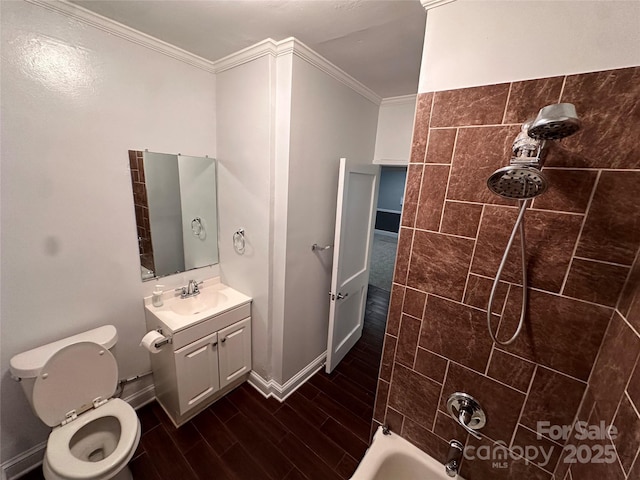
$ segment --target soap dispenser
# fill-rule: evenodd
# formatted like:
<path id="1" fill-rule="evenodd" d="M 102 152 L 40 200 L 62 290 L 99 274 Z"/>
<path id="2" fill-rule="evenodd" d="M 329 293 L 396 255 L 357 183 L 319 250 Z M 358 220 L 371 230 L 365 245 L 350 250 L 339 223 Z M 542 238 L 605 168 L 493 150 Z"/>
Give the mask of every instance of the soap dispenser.
<path id="1" fill-rule="evenodd" d="M 152 302 L 153 306 L 158 307 L 164 306 L 163 305 L 163 297 L 162 299 L 164 285 L 155 285 L 155 287 L 152 293 Z"/>

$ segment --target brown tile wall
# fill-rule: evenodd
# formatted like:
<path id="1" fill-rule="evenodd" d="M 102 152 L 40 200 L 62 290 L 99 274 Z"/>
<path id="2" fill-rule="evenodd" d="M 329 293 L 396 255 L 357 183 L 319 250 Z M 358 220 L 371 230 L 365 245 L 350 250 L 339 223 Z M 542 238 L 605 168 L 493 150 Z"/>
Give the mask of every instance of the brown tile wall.
<path id="1" fill-rule="evenodd" d="M 151 233 L 149 219 L 149 211 L 144 172 L 143 151 L 128 150 L 129 158 L 130 168 L 133 191 L 135 212 L 136 216 L 137 232 L 140 239 L 139 244 L 141 265 L 155 272 L 153 252 L 151 238 Z"/>
<path id="2" fill-rule="evenodd" d="M 503 469 L 494 468 L 490 461 L 463 461 L 462 474 L 467 480 L 501 479 L 602 478 L 640 479 L 640 460 L 635 461 L 640 443 L 640 367 L 635 367 L 640 349 L 640 261 L 636 259 L 640 245 L 640 67 L 422 94 L 418 98 L 413 143 L 385 343 L 373 422 L 393 424 L 393 429 L 442 462 L 446 458 L 447 442 L 454 437 L 477 446 L 501 441 L 502 446 L 538 445 L 554 449 L 550 461 L 543 465 L 510 460 Z M 486 311 L 489 292 L 517 213 L 516 204 L 493 195 L 485 185 L 490 173 L 508 164 L 512 143 L 522 123 L 546 105 L 559 102 L 574 102 L 584 125 L 580 132 L 551 146 L 544 171 L 552 184 L 547 193 L 535 200 L 526 217 L 529 286 L 527 323 L 518 340 L 505 348 L 492 343 L 486 328 Z M 570 474 L 561 457 L 566 440 L 536 436 L 537 421 L 570 426 L 578 419 L 613 421 L 621 431 L 614 443 L 618 455 L 613 464 L 575 464 Z M 522 294 L 518 240 L 507 263 L 492 311 L 499 338 L 507 338 L 517 325 Z M 481 442 L 468 438 L 446 413 L 446 399 L 455 391 L 464 391 L 478 398 L 489 418 Z"/>

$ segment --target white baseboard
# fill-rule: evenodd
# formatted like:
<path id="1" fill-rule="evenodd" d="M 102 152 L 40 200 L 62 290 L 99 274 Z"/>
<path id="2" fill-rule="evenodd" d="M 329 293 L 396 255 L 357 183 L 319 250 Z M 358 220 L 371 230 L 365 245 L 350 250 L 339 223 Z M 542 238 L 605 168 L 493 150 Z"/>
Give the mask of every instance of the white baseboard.
<path id="1" fill-rule="evenodd" d="M 42 464 L 42 463 L 47 442 L 45 441 L 31 448 L 19 455 L 5 462 L 1 465 L 2 471 L 2 476 L 3 480 L 11 480 L 23 475 L 36 468 Z"/>
<path id="2" fill-rule="evenodd" d="M 12 480 L 17 478 L 40 466 L 43 460 L 47 442 L 47 440 L 4 462 L 0 466 L 2 480 Z M 152 384 L 136 392 L 123 399 L 127 402 L 135 409 L 142 407 L 155 399 L 155 392 L 154 385 Z"/>
<path id="3" fill-rule="evenodd" d="M 272 379 L 267 381 L 254 371 L 251 372 L 248 381 L 248 383 L 261 393 L 266 398 L 273 397 L 282 402 L 298 388 L 303 384 L 325 365 L 326 361 L 327 352 L 325 351 L 290 379 L 282 385 Z"/>

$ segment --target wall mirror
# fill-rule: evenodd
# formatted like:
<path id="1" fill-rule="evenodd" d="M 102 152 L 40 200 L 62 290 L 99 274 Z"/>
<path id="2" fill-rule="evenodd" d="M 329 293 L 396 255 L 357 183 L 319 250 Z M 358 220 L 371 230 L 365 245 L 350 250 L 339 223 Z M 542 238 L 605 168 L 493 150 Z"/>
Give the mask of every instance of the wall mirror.
<path id="1" fill-rule="evenodd" d="M 129 158 L 140 257 L 141 277 L 144 281 L 218 263 L 218 227 L 216 181 L 216 159 L 130 150 Z"/>

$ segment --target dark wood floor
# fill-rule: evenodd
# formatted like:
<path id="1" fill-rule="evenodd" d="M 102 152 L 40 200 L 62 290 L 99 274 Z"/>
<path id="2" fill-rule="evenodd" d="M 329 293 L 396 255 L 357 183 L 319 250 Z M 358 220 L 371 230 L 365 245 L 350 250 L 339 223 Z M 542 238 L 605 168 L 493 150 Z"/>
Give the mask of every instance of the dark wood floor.
<path id="1" fill-rule="evenodd" d="M 143 480 L 176 479 L 182 480 L 209 479 L 224 480 L 293 479 L 325 480 L 350 478 L 368 446 L 377 378 L 390 293 L 370 285 L 363 336 L 330 376 L 321 370 L 282 403 L 272 399 L 266 399 L 248 384 L 242 385 L 178 429 L 174 428 L 158 404 L 154 402 L 138 410 L 143 432 L 139 447 L 130 465 L 134 478 Z M 22 478 L 27 479 L 42 479 L 39 469 Z"/>

